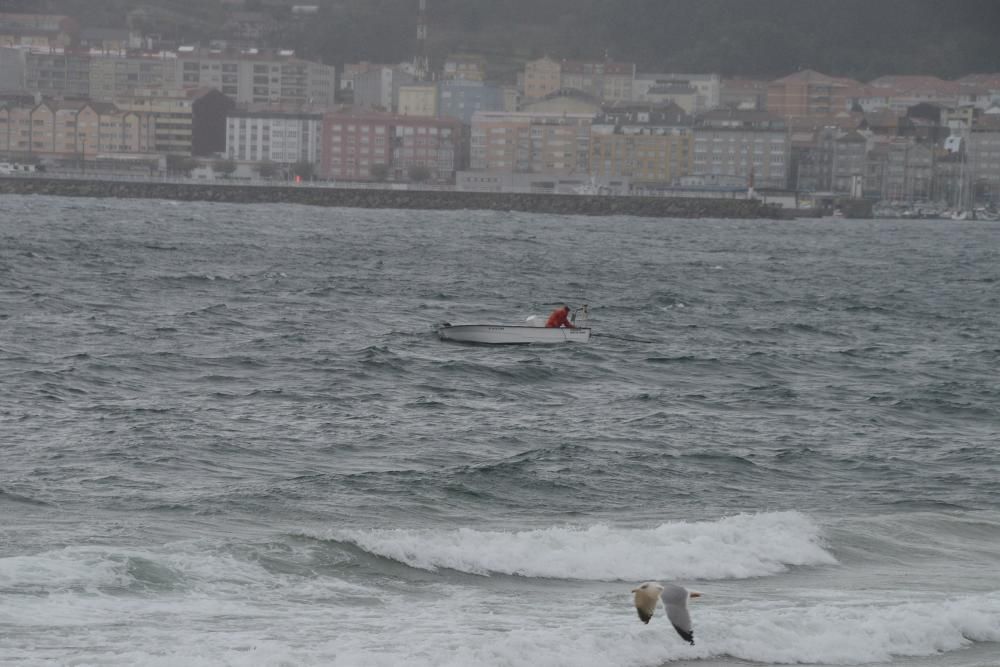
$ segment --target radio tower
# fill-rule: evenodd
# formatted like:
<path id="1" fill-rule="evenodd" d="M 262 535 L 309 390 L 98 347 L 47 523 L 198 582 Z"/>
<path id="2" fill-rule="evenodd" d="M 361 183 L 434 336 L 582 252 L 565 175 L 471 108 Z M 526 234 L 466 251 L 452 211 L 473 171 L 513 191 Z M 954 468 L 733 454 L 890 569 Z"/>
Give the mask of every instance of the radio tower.
<path id="1" fill-rule="evenodd" d="M 419 10 L 417 22 L 417 53 L 414 62 L 417 78 L 422 81 L 427 79 L 429 74 L 429 62 L 427 54 L 427 25 L 426 10 L 427 0 L 419 0 Z"/>

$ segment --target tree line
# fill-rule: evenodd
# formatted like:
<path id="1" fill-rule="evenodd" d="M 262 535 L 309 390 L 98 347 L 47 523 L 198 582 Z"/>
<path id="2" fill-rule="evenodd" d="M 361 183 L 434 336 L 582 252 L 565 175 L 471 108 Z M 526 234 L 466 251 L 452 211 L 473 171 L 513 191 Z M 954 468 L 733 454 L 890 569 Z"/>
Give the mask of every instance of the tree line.
<path id="1" fill-rule="evenodd" d="M 704 0 L 429 0 L 428 50 L 433 65 L 439 66 L 447 55 L 456 51 L 482 53 L 498 64 L 500 77 L 511 78 L 524 61 L 548 54 L 558 58 L 636 62 L 641 71 L 718 72 L 726 76 L 774 78 L 805 68 L 866 80 L 885 74 L 927 74 L 950 78 L 969 73 L 1000 71 L 1000 49 L 996 49 L 996 29 L 1000 24 L 1000 2 L 990 0 Z M 275 46 L 295 48 L 301 55 L 335 65 L 362 60 L 396 62 L 412 59 L 416 50 L 417 0 L 311 0 L 320 6 L 320 14 L 305 22 L 282 21 L 282 11 L 261 0 L 247 0 L 247 8 L 269 12 L 282 27 L 272 38 Z M 218 0 L 161 0 L 149 4 L 172 13 L 160 32 L 189 43 L 215 36 L 225 14 Z M 132 0 L 43 0 L 45 11 L 74 14 L 85 25 L 124 23 L 124 12 L 138 5 Z M 11 10 L 39 11 L 39 0 L 7 0 Z"/>

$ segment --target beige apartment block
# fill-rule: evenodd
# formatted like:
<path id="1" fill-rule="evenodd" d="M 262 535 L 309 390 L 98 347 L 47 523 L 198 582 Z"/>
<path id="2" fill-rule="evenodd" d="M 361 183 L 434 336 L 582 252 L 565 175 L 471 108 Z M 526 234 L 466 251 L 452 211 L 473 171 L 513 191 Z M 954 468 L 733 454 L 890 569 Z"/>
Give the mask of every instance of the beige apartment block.
<path id="1" fill-rule="evenodd" d="M 524 97 L 528 99 L 538 99 L 557 91 L 561 85 L 561 66 L 559 62 L 549 57 L 544 57 L 537 60 L 527 62 L 525 66 L 524 79 Z"/>
<path id="2" fill-rule="evenodd" d="M 31 154 L 31 137 L 32 131 L 31 112 L 34 107 L 0 105 L 0 152 L 10 154 Z"/>
<path id="3" fill-rule="evenodd" d="M 148 151 L 149 146 L 143 118 L 140 114 L 124 111 L 108 103 L 46 101 L 31 107 L 0 107 L 0 153 L 33 155 L 41 157 L 89 159 L 112 153 L 142 153 Z"/>
<path id="4" fill-rule="evenodd" d="M 473 115 L 471 135 L 470 168 L 474 170 L 499 171 L 518 173 L 585 174 L 589 172 L 589 166 L 592 114 L 509 112 L 481 112 Z"/>

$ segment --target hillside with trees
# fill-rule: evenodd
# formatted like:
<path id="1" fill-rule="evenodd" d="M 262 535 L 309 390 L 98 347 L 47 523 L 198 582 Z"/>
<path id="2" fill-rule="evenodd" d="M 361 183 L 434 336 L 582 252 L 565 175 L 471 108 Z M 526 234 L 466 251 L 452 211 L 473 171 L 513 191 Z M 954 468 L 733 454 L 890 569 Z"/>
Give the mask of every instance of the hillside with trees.
<path id="1" fill-rule="evenodd" d="M 433 63 L 440 63 L 446 54 L 457 51 L 486 54 L 511 73 L 520 62 L 546 54 L 566 58 L 635 61 L 642 71 L 716 71 L 728 76 L 775 77 L 803 68 L 867 80 L 883 74 L 917 73 L 951 77 L 974 72 L 1000 71 L 1000 50 L 996 46 L 996 32 L 1000 22 L 1000 2 L 990 0 L 692 0 L 429 0 L 429 48 Z M 390 62 L 410 59 L 414 53 L 417 0 L 311 0 L 322 9 L 306 22 L 285 24 L 274 39 L 306 56 L 334 64 L 364 60 Z M 187 42 L 208 39 L 221 23 L 225 13 L 218 0 L 161 0 L 145 5 L 167 14 L 165 33 Z M 127 0 L 5 0 L 9 10 L 46 11 L 77 15 L 84 25 L 123 26 L 125 13 L 139 5 Z M 289 13 L 287 7 L 275 7 L 275 0 L 247 0 L 246 7 L 273 13 L 277 22 Z"/>

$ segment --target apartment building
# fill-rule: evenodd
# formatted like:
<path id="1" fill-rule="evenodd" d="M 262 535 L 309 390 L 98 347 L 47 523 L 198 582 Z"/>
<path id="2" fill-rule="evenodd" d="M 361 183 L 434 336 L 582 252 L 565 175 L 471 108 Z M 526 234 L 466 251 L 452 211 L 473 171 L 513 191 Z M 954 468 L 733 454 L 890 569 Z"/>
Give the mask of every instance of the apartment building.
<path id="1" fill-rule="evenodd" d="M 400 86 L 410 86 L 418 81 L 416 77 L 399 67 L 385 66 L 376 66 L 355 74 L 353 81 L 353 106 L 359 109 L 392 112 L 398 110 Z"/>
<path id="2" fill-rule="evenodd" d="M 972 91 L 978 96 L 986 98 L 975 104 L 978 108 L 986 110 L 995 105 L 1000 104 L 1000 73 L 992 74 L 978 74 L 966 75 L 956 81 L 965 89 Z"/>
<path id="3" fill-rule="evenodd" d="M 28 51 L 25 55 L 25 88 L 47 97 L 59 97 L 88 98 L 90 94 L 90 68 L 91 58 L 88 53 L 65 50 L 55 50 L 51 51 Z"/>
<path id="4" fill-rule="evenodd" d="M 168 154 L 205 156 L 226 151 L 226 117 L 234 110 L 235 102 L 215 89 L 186 90 L 182 95 L 165 95 L 160 90 L 138 91 L 135 96 L 119 98 L 115 104 L 119 109 L 140 113 L 149 120 L 152 136 L 151 151 Z"/>
<path id="5" fill-rule="evenodd" d="M 226 121 L 226 154 L 230 159 L 242 161 L 268 161 L 284 164 L 303 162 L 319 164 L 321 151 L 323 114 L 319 112 L 308 113 L 261 109 L 229 112 Z"/>
<path id="6" fill-rule="evenodd" d="M 580 90 L 606 102 L 631 102 L 634 98 L 633 91 L 636 69 L 635 63 L 565 61 L 564 61 L 560 65 L 560 88 Z"/>
<path id="7" fill-rule="evenodd" d="M 80 33 L 79 42 L 81 48 L 102 53 L 112 53 L 124 55 L 129 49 L 138 48 L 141 44 L 141 38 L 138 34 L 134 34 L 126 29 L 102 28 L 83 28 Z"/>
<path id="8" fill-rule="evenodd" d="M 832 191 L 840 193 L 850 193 L 859 194 L 855 189 L 856 179 L 863 179 L 864 175 L 868 143 L 867 139 L 856 130 L 843 133 L 835 139 L 832 166 Z"/>
<path id="9" fill-rule="evenodd" d="M 754 79 L 724 79 L 720 81 L 719 102 L 719 107 L 746 110 L 760 111 L 766 108 L 768 82 Z"/>
<path id="10" fill-rule="evenodd" d="M 297 59 L 292 51 L 198 49 L 193 47 L 181 47 L 177 54 L 176 85 L 182 89 L 215 88 L 238 104 L 270 104 L 288 106 L 302 106 L 333 107 L 335 99 L 336 80 L 334 67 Z"/>
<path id="11" fill-rule="evenodd" d="M 989 201 L 995 206 L 1000 205 L 1000 114 L 984 114 L 972 125 L 968 140 L 968 154 L 966 168 L 966 179 L 979 201 Z"/>
<path id="12" fill-rule="evenodd" d="M 321 174 L 336 180 L 362 181 L 386 178 L 398 181 L 409 181 L 414 168 L 426 169 L 430 181 L 453 181 L 456 170 L 461 167 L 461 157 L 463 153 L 461 123 L 454 119 L 443 119 L 373 112 L 355 113 L 328 113 L 324 116 L 321 155 Z"/>
<path id="13" fill-rule="evenodd" d="M 89 102 L 73 102 L 46 100 L 36 105 L 26 106 L 0 106 L 0 153 L 59 159 L 71 158 L 89 160 L 108 153 L 144 153 L 150 149 L 148 126 L 141 115 L 119 109 L 112 104 Z"/>
<path id="14" fill-rule="evenodd" d="M 616 178 L 627 178 L 635 185 L 670 184 L 679 178 L 690 174 L 693 166 L 693 136 L 690 128 L 663 126 L 647 122 L 641 122 L 624 125 L 607 124 L 598 119 L 592 129 L 590 148 L 590 172 L 599 181 L 604 182 Z"/>
<path id="15" fill-rule="evenodd" d="M 181 89 L 177 82 L 178 61 L 175 54 L 166 52 L 144 54 L 135 52 L 129 55 L 105 54 L 91 59 L 89 74 L 91 99 L 102 101 L 113 101 L 119 98 L 133 96 L 140 89 L 160 89 L 167 93 L 181 94 Z"/>
<path id="16" fill-rule="evenodd" d="M 392 179 L 399 181 L 410 180 L 411 170 L 415 168 L 426 169 L 430 182 L 454 182 L 456 172 L 463 167 L 464 149 L 462 126 L 460 121 L 451 118 L 397 117 L 392 126 L 393 145 L 390 172 Z"/>
<path id="17" fill-rule="evenodd" d="M 486 69 L 487 61 L 483 56 L 474 54 L 454 54 L 447 57 L 443 65 L 442 78 L 446 80 L 460 79 L 470 81 L 484 81 L 486 77 Z"/>
<path id="18" fill-rule="evenodd" d="M 954 81 L 946 81 L 933 76 L 895 75 L 880 77 L 870 82 L 864 89 L 868 94 L 857 101 L 864 110 L 887 108 L 900 113 L 905 113 L 909 108 L 922 103 L 930 103 L 949 108 L 957 108 L 964 105 L 974 106 L 980 91 L 968 87 Z M 984 101 L 989 97 L 984 95 Z"/>
<path id="19" fill-rule="evenodd" d="M 633 86 L 633 100 L 640 102 L 650 102 L 657 103 L 674 102 L 690 113 L 700 113 L 720 106 L 721 78 L 716 74 L 650 73 L 636 74 Z"/>
<path id="20" fill-rule="evenodd" d="M 557 174 L 588 174 L 589 170 L 591 128 L 594 114 L 512 112 L 479 112 L 472 116 L 470 164 L 472 170 Z"/>
<path id="21" fill-rule="evenodd" d="M 61 15 L 15 13 L 0 13 L 0 46 L 34 48 L 47 50 L 71 48 L 77 45 L 80 30 L 78 22 L 72 17 Z"/>
<path id="22" fill-rule="evenodd" d="M 806 192 L 831 192 L 833 185 L 834 144 L 840 133 L 837 127 L 823 126 L 808 128 L 792 128 L 790 135 L 791 144 L 790 167 L 791 184 L 795 189 Z"/>
<path id="23" fill-rule="evenodd" d="M 26 62 L 25 58 L 26 54 L 24 49 L 0 47 L 0 91 L 20 91 L 25 89 Z"/>
<path id="24" fill-rule="evenodd" d="M 450 117 L 459 119 L 464 125 L 470 125 L 472 117 L 476 112 L 514 110 L 508 100 L 505 89 L 501 87 L 477 81 L 457 80 L 438 82 L 437 114 L 441 117 Z"/>
<path id="25" fill-rule="evenodd" d="M 562 85 L 561 76 L 561 64 L 548 56 L 526 63 L 523 78 L 523 87 L 524 97 L 528 99 L 539 99 L 560 89 Z"/>
<path id="26" fill-rule="evenodd" d="M 694 128 L 694 151 L 693 174 L 715 177 L 728 177 L 752 184 L 759 189 L 785 189 L 789 184 L 790 143 L 787 126 L 784 120 L 765 112 L 730 110 L 715 110 L 704 114 L 696 120 Z"/>
<path id="27" fill-rule="evenodd" d="M 849 109 L 849 99 L 853 90 L 860 87 L 859 83 L 848 79 L 831 77 L 812 70 L 804 70 L 771 82 L 767 86 L 766 107 L 768 112 L 787 119 L 830 116 Z"/>
<path id="28" fill-rule="evenodd" d="M 438 91 L 436 83 L 415 83 L 398 86 L 398 111 L 401 115 L 424 116 L 436 116 L 438 111 Z"/>
<path id="29" fill-rule="evenodd" d="M 890 141 L 886 146 L 884 173 L 882 180 L 881 198 L 890 201 L 929 201 L 933 195 L 935 160 L 935 150 L 933 146 L 921 144 L 910 137 L 902 137 Z"/>

